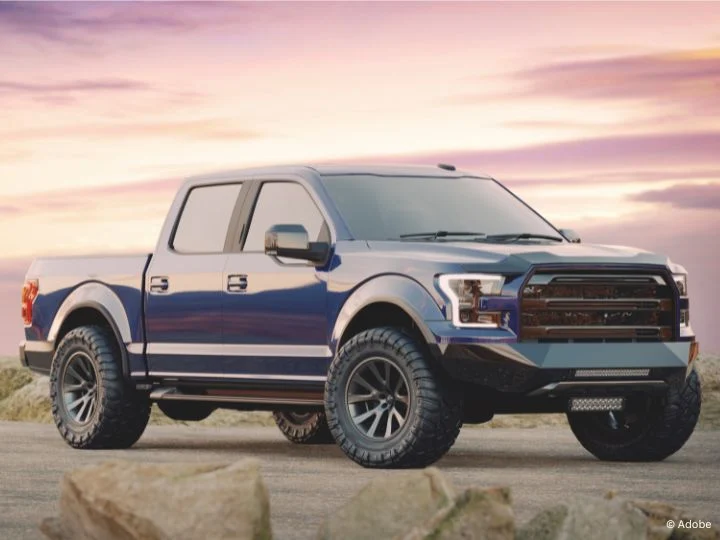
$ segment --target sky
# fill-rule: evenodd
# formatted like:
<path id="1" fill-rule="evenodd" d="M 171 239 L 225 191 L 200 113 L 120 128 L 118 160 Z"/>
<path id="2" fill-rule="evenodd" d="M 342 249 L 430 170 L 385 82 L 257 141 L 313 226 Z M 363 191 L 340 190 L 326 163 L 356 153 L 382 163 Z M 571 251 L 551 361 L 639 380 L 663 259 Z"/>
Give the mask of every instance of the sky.
<path id="1" fill-rule="evenodd" d="M 24 273 L 33 257 L 71 254 L 150 252 L 180 180 L 191 174 L 255 165 L 335 161 L 431 164 L 445 162 L 498 178 L 557 226 L 577 229 L 585 242 L 633 246 L 665 254 L 688 269 L 692 324 L 705 351 L 720 352 L 720 335 L 717 324 L 720 211 L 720 3 L 199 3 L 0 3 L 0 354 L 15 354 L 22 335 L 19 300 Z"/>

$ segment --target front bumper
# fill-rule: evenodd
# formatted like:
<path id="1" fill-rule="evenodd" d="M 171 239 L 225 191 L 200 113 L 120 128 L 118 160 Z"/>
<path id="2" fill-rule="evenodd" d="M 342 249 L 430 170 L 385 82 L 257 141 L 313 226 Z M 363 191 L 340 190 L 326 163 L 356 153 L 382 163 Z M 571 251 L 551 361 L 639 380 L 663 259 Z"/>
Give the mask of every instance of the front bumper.
<path id="1" fill-rule="evenodd" d="M 603 389 L 630 391 L 641 390 L 663 390 L 670 386 L 682 384 L 697 354 L 697 341 L 679 342 L 581 343 L 438 343 L 439 361 L 453 378 L 469 383 L 488 387 L 503 392 L 515 392 L 530 396 L 584 393 L 602 393 Z"/>

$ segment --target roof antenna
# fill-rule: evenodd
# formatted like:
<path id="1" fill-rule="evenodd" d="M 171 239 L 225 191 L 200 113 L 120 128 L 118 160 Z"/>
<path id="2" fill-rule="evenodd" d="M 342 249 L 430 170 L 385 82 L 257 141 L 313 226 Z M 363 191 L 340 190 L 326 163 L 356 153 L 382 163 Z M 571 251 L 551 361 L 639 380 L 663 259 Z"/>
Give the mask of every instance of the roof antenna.
<path id="1" fill-rule="evenodd" d="M 455 165 L 443 163 L 440 163 L 436 166 L 439 168 L 450 171 L 455 171 L 456 169 Z"/>

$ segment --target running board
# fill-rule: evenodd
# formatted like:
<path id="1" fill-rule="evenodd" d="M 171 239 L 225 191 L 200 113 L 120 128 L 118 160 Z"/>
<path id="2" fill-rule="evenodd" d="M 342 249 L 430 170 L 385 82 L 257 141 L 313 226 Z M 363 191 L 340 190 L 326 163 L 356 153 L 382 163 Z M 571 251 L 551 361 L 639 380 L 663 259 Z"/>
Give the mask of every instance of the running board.
<path id="1" fill-rule="evenodd" d="M 150 401 L 156 401 L 165 400 L 206 402 L 217 403 L 262 404 L 315 406 L 324 404 L 323 398 L 303 397 L 294 396 L 290 397 L 265 396 L 253 395 L 244 395 L 240 392 L 231 394 L 191 394 L 182 392 L 175 388 L 163 387 L 155 390 L 150 393 Z"/>

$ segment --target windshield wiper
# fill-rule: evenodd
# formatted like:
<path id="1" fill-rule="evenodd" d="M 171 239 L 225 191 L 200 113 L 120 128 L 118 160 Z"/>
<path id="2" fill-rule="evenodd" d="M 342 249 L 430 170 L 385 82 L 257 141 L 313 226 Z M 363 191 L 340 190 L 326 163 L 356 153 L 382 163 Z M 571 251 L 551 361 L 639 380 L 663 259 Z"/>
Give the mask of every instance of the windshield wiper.
<path id="1" fill-rule="evenodd" d="M 546 239 L 561 242 L 565 241 L 562 237 L 541 234 L 529 233 L 511 233 L 509 234 L 498 234 L 487 236 L 487 240 L 495 240 L 503 242 L 513 242 L 518 240 L 531 239 Z"/>
<path id="2" fill-rule="evenodd" d="M 486 238 L 486 234 L 481 232 L 457 231 L 452 231 L 438 230 L 440 231 L 430 232 L 412 233 L 399 235 L 399 239 L 427 239 L 436 240 L 440 238 L 445 238 L 451 236 L 461 236 L 465 237 L 469 236 Z"/>

